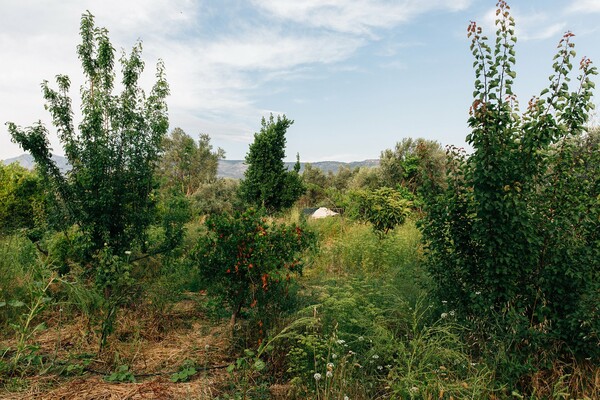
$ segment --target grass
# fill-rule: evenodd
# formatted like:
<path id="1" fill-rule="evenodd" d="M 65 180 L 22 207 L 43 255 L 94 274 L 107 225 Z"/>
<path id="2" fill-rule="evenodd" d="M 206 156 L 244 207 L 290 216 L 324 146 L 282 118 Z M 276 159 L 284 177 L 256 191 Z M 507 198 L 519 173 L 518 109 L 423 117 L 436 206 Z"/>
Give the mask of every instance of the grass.
<path id="1" fill-rule="evenodd" d="M 21 398 L 144 398 L 223 399 L 246 395 L 256 398 L 338 399 L 408 398 L 412 399 L 515 398 L 569 398 L 592 399 L 600 397 L 600 368 L 585 361 L 558 362 L 527 375 L 523 393 L 501 382 L 497 367 L 510 358 L 499 351 L 495 359 L 475 359 L 466 340 L 468 333 L 447 311 L 443 319 L 439 308 L 427 298 L 432 283 L 423 268 L 423 252 L 415 223 L 410 221 L 381 238 L 374 234 L 370 226 L 337 217 L 306 222 L 320 236 L 320 247 L 308 254 L 304 274 L 300 279 L 300 299 L 295 303 L 297 308 L 279 316 L 259 353 L 249 358 L 239 343 L 231 340 L 227 319 L 223 318 L 219 300 L 207 297 L 193 277 L 194 270 L 185 261 L 186 253 L 203 230 L 190 223 L 185 248 L 173 257 L 146 261 L 148 273 L 143 283 L 145 292 L 134 304 L 126 305 L 119 314 L 114 332 L 102 354 L 97 353 L 98 332 L 91 328 L 89 315 L 94 311 L 80 305 L 92 302 L 74 280 L 69 288 L 54 284 L 47 288 L 53 301 L 29 319 L 28 327 L 46 323 L 38 330 L 16 331 L 9 324 L 19 322 L 24 310 L 7 304 L 14 300 L 33 305 L 36 299 L 31 288 L 39 286 L 50 272 L 28 240 L 18 236 L 0 239 L 0 300 L 5 303 L 0 309 L 0 397 Z M 10 370 L 5 367 L 20 344 L 23 354 L 29 348 L 40 363 L 31 364 L 28 368 Z M 107 382 L 104 378 L 124 370 L 135 377 L 136 383 Z M 192 365 L 197 372 L 178 382 L 171 382 L 172 376 Z M 302 216 L 296 212 L 282 218 L 288 222 L 301 220 Z M 247 368 L 226 369 L 245 357 Z M 238 383 L 244 381 L 245 389 L 241 392 Z"/>

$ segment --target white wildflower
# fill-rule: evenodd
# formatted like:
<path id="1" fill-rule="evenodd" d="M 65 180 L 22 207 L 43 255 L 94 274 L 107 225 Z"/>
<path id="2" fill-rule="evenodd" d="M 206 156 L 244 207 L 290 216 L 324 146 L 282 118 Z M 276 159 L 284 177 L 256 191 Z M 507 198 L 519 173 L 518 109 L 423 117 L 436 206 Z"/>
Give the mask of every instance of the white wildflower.
<path id="1" fill-rule="evenodd" d="M 447 317 L 448 315 L 448 313 L 445 313 L 445 312 L 441 314 L 441 317 L 442 319 Z"/>
<path id="2" fill-rule="evenodd" d="M 314 376 L 313 376 L 316 381 L 319 381 L 321 379 L 322 375 L 319 373 L 315 373 Z"/>
<path id="3" fill-rule="evenodd" d="M 326 377 L 329 378 L 331 378 L 333 375 L 332 371 L 327 371 L 326 373 Z"/>

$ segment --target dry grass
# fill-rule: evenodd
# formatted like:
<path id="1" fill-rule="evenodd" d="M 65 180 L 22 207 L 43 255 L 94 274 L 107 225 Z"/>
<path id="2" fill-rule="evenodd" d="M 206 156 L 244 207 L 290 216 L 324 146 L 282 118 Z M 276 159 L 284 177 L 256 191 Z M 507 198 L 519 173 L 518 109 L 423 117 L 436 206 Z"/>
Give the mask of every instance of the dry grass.
<path id="1" fill-rule="evenodd" d="M 185 383 L 173 383 L 164 377 L 159 377 L 140 383 L 109 383 L 97 376 L 78 378 L 64 381 L 57 387 L 48 391 L 37 385 L 34 378 L 28 391 L 18 393 L 1 395 L 2 398 L 19 400 L 30 399 L 61 400 L 114 400 L 137 399 L 211 399 L 217 396 L 218 392 L 212 388 L 219 386 L 219 377 L 214 378 L 201 378 Z"/>
<path id="2" fill-rule="evenodd" d="M 568 363 L 560 362 L 555 362 L 552 369 L 539 371 L 531 376 L 531 380 L 529 384 L 537 398 L 590 399 L 600 399 L 600 366 L 587 361 L 584 362 L 573 360 Z"/>
<path id="3" fill-rule="evenodd" d="M 196 301 L 185 301 L 180 303 L 159 322 L 149 313 L 144 313 L 139 309 L 122 311 L 117 322 L 116 330 L 103 352 L 93 359 L 82 376 L 68 377 L 52 374 L 22 378 L 12 390 L 4 383 L 4 389 L 0 389 L 0 399 L 208 399 L 216 397 L 229 377 L 224 368 L 231 360 L 229 355 L 230 345 L 228 325 L 211 323 L 198 312 Z M 60 363 L 77 362 L 76 355 L 97 353 L 98 338 L 95 333 L 88 333 L 88 320 L 82 316 L 66 319 L 55 312 L 47 317 L 48 328 L 36 336 L 32 342 L 40 346 L 39 352 L 48 360 Z M 139 383 L 109 383 L 103 378 L 120 365 L 128 365 Z M 170 382 L 169 377 L 186 361 L 192 361 L 200 371 L 188 382 L 178 383 Z M 11 345 L 10 341 L 5 341 L 0 347 Z"/>

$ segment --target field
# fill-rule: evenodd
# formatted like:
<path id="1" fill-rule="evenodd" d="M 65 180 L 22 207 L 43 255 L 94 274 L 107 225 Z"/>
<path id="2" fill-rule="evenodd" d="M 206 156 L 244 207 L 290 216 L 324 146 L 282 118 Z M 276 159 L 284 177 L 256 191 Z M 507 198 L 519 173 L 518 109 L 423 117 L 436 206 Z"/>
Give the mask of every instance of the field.
<path id="1" fill-rule="evenodd" d="M 119 313 L 114 331 L 104 349 L 98 353 L 98 331 L 90 328 L 93 319 L 81 306 L 68 299 L 49 304 L 35 315 L 25 332 L 5 326 L 0 348 L 5 348 L 2 359 L 8 366 L 21 344 L 22 352 L 16 372 L 1 376 L 2 398 L 27 399 L 110 399 L 307 398 L 331 399 L 412 398 L 519 398 L 519 392 L 498 380 L 496 363 L 504 361 L 478 358 L 469 349 L 464 329 L 444 304 L 436 304 L 427 296 L 432 282 L 424 270 L 420 234 L 411 220 L 382 239 L 368 226 L 338 217 L 309 221 L 308 226 L 319 235 L 319 247 L 306 254 L 304 274 L 299 278 L 295 303 L 277 316 L 266 338 L 269 344 L 258 348 L 251 324 L 256 319 L 241 320 L 232 334 L 229 317 L 218 302 L 208 296 L 204 288 L 188 291 L 189 282 L 181 280 L 166 299 L 158 299 L 151 293 L 128 305 Z M 574 365 L 555 365 L 530 377 L 532 398 L 597 398 L 600 375 L 598 366 L 579 364 Z M 27 290 L 33 279 L 31 265 L 39 262 L 35 249 L 30 246 L 15 252 L 24 243 L 15 237 L 3 240 L 3 267 L 11 269 L 11 290 Z M 55 297 L 59 295 L 57 282 L 47 288 Z M 21 312 L 30 308 L 31 303 L 11 311 Z M 286 219 L 298 219 L 298 213 L 292 213 Z M 257 359 L 265 363 L 261 368 L 256 368 Z"/>

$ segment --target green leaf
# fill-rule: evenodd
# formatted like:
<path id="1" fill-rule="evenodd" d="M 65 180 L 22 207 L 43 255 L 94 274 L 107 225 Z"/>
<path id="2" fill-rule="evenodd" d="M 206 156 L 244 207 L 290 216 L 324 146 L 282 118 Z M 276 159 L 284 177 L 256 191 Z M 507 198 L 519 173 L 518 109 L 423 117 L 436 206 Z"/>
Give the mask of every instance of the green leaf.
<path id="1" fill-rule="evenodd" d="M 262 371 L 265 367 L 266 365 L 262 360 L 258 359 L 257 359 L 254 364 L 253 366 L 256 371 Z"/>
<path id="2" fill-rule="evenodd" d="M 25 303 L 19 300 L 10 300 L 8 303 L 8 305 L 15 308 L 19 308 L 25 306 Z"/>

